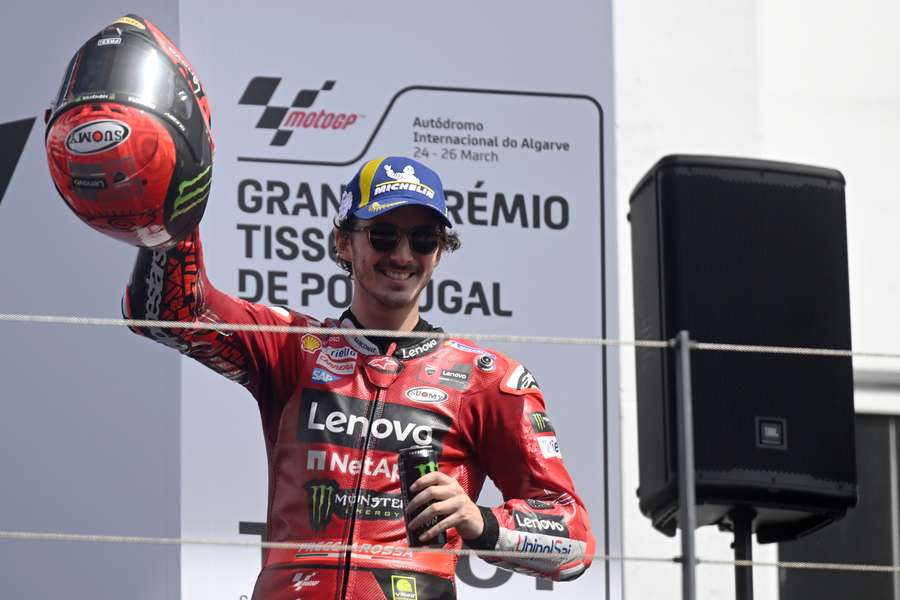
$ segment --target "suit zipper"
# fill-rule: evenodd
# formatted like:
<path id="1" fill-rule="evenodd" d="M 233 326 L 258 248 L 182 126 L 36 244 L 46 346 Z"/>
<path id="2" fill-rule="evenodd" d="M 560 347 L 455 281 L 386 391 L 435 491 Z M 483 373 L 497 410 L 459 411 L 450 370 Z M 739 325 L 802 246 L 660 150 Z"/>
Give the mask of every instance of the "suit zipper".
<path id="1" fill-rule="evenodd" d="M 364 469 L 360 468 L 359 474 L 357 478 L 354 490 L 354 504 L 347 541 L 347 543 L 352 547 L 345 552 L 345 570 L 343 583 L 341 593 L 339 599 L 345 600 L 351 571 L 352 551 L 358 507 L 362 481 L 364 476 Z M 376 395 L 370 406 L 367 417 L 369 425 L 365 436 L 363 439 L 361 460 L 361 464 L 364 465 L 371 437 L 371 424 L 383 399 L 384 390 L 381 388 L 377 388 Z"/>

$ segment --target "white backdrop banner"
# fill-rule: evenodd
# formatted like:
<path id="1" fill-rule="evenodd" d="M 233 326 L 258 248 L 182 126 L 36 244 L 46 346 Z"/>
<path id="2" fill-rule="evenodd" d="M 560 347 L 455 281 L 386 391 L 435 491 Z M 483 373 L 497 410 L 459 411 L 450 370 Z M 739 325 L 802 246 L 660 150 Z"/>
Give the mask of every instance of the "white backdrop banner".
<path id="1" fill-rule="evenodd" d="M 443 178 L 452 219 L 464 242 L 461 252 L 444 257 L 420 303 L 425 318 L 448 331 L 614 338 L 617 323 L 613 187 L 611 9 L 607 3 L 580 4 L 548 12 L 547 3 L 519 2 L 434 4 L 406 2 L 337 8 L 333 3 L 281 1 L 210 8 L 204 1 L 182 0 L 180 44 L 209 90 L 217 146 L 212 195 L 202 226 L 209 275 L 218 288 L 252 301 L 286 306 L 317 317 L 336 316 L 349 304 L 351 283 L 328 256 L 329 236 L 344 184 L 367 158 L 406 154 L 432 166 Z M 265 455 L 255 405 L 244 390 L 186 360 L 182 380 L 182 535 L 250 540 L 261 533 L 266 507 Z M 567 465 L 589 508 L 600 554 L 621 554 L 620 463 L 616 355 L 594 346 L 498 345 L 529 366 L 541 383 Z M 560 585 L 498 570 L 479 560 L 462 560 L 457 574 L 460 598 L 541 597 L 550 589 L 563 589 L 574 598 L 621 598 L 620 567 L 599 561 L 578 581 Z M 238 598 L 249 595 L 261 563 L 258 551 L 187 547 L 182 552 L 182 597 Z M 480 502 L 499 503 L 499 493 L 488 485 Z"/>

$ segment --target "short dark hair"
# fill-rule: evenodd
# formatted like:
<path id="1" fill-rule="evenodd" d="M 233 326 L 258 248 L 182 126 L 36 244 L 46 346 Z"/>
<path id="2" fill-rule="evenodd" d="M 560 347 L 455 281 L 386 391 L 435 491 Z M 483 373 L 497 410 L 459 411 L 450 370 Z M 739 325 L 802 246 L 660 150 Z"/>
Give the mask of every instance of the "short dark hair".
<path id="1" fill-rule="evenodd" d="M 337 246 L 339 236 L 344 235 L 349 236 L 357 226 L 357 219 L 351 215 L 349 215 L 342 220 L 335 218 L 333 223 L 334 227 L 334 234 L 331 251 L 333 257 L 339 267 L 345 271 L 352 277 L 353 273 L 351 263 L 341 258 Z M 446 252 L 452 252 L 458 250 L 461 246 L 461 241 L 458 233 L 450 230 L 442 225 L 438 224 L 440 231 L 439 248 Z"/>

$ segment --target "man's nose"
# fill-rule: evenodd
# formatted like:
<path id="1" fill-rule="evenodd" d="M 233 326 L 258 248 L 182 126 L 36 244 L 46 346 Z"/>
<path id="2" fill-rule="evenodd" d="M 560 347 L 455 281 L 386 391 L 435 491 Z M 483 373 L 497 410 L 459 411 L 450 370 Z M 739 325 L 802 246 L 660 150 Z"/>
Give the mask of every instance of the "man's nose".
<path id="1" fill-rule="evenodd" d="M 409 263 L 413 261 L 413 253 L 410 247 L 408 236 L 402 233 L 398 242 L 395 248 L 390 252 L 390 258 L 403 264 Z"/>

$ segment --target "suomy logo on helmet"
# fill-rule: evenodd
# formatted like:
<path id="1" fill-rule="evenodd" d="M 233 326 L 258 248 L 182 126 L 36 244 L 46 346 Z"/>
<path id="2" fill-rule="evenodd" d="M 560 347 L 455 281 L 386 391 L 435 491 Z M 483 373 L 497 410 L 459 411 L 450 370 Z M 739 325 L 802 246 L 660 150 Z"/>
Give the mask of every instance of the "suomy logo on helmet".
<path id="1" fill-rule="evenodd" d="M 300 89 L 290 106 L 270 106 L 269 103 L 281 81 L 281 77 L 270 77 L 258 76 L 250 80 L 238 103 L 243 105 L 264 106 L 265 108 L 257 123 L 255 128 L 276 130 L 270 142 L 271 146 L 282 146 L 286 145 L 295 129 L 344 130 L 356 123 L 363 115 L 356 113 L 335 112 L 326 109 L 310 110 L 320 92 L 332 90 L 335 84 L 334 80 L 325 81 L 320 89 Z"/>
<path id="2" fill-rule="evenodd" d="M 66 139 L 66 148 L 74 154 L 84 155 L 98 153 L 116 147 L 128 138 L 130 134 L 130 129 L 125 123 L 114 120 L 97 120 L 78 126 L 70 132 Z"/>

